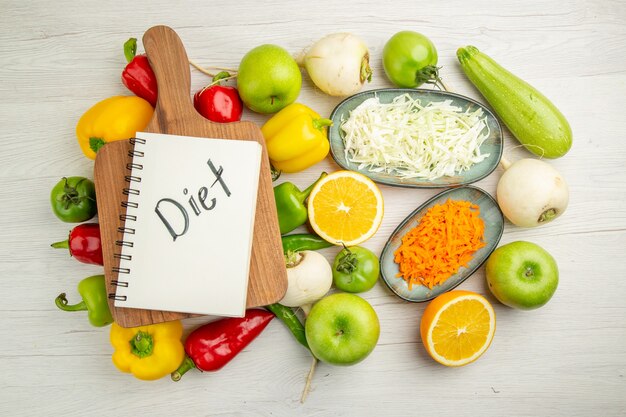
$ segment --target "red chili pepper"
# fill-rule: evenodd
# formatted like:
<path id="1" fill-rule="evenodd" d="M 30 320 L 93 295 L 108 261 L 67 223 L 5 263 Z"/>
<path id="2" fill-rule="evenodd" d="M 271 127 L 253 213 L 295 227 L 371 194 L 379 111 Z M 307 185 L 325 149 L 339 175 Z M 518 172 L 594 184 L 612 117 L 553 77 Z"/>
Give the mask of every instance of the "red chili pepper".
<path id="1" fill-rule="evenodd" d="M 197 368 L 202 371 L 217 371 L 229 362 L 253 340 L 260 334 L 275 316 L 270 312 L 260 309 L 252 309 L 247 311 L 244 318 L 224 318 L 204 325 L 196 329 L 186 338 L 185 345 L 186 357 L 178 369 L 171 374 L 172 380 L 177 381 L 190 369 Z"/>
<path id="2" fill-rule="evenodd" d="M 70 231 L 68 240 L 53 243 L 51 246 L 55 248 L 68 248 L 71 256 L 80 262 L 90 264 L 103 265 L 103 259 L 99 224 L 95 223 L 85 223 L 75 227 Z"/>
<path id="3" fill-rule="evenodd" d="M 194 106 L 199 113 L 206 118 L 214 122 L 223 123 L 235 122 L 240 120 L 243 112 L 243 104 L 236 88 L 228 86 L 219 85 L 219 80 L 230 77 L 230 74 L 226 72 L 220 72 L 213 78 L 213 82 L 199 91 L 194 96 Z"/>
<path id="4" fill-rule="evenodd" d="M 145 54 L 139 55 L 135 55 L 136 51 L 136 38 L 131 38 L 124 44 L 124 50 L 128 63 L 122 73 L 122 82 L 128 89 L 136 95 L 148 101 L 154 107 L 157 101 L 158 91 L 156 77 Z"/>

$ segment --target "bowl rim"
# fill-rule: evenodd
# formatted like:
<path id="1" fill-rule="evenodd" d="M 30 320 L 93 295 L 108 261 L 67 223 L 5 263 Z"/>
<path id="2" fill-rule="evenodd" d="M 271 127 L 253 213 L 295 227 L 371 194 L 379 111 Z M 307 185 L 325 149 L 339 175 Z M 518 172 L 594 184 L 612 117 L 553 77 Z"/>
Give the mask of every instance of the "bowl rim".
<path id="1" fill-rule="evenodd" d="M 490 193 L 479 187 L 471 185 L 462 185 L 464 186 L 453 187 L 445 190 L 432 197 L 420 205 L 402 220 L 390 235 L 381 252 L 379 267 L 379 274 L 386 286 L 398 297 L 408 302 L 419 303 L 430 301 L 438 296 L 454 289 L 464 282 L 480 268 L 484 264 L 491 254 L 497 247 L 504 231 L 504 216 L 496 200 L 492 197 Z M 383 271 L 383 264 L 382 260 L 383 256 L 389 249 L 392 239 L 408 222 L 414 218 L 417 212 L 431 204 L 436 200 L 448 194 L 462 189 L 473 189 L 488 197 L 497 209 L 497 213 L 500 215 L 502 227 L 499 229 L 498 234 L 493 247 L 475 267 L 466 271 L 466 276 L 447 290 L 438 292 L 433 291 L 432 296 L 422 299 L 413 299 L 398 293 L 389 283 L 386 276 Z"/>
<path id="2" fill-rule="evenodd" d="M 356 170 L 341 162 L 334 149 L 329 130 L 328 139 L 330 147 L 330 153 L 335 163 L 343 169 L 349 170 L 361 173 L 377 183 L 395 187 L 405 188 L 428 189 L 436 189 L 469 185 L 479 181 L 490 175 L 498 166 L 503 154 L 504 142 L 504 134 L 501 123 L 495 113 L 485 105 L 470 97 L 460 94 L 452 92 L 419 88 L 382 88 L 362 91 L 346 98 L 336 105 L 329 117 L 333 121 L 340 108 L 348 101 L 363 96 L 370 95 L 374 95 L 381 92 L 396 92 L 398 97 L 404 93 L 431 94 L 441 95 L 442 97 L 450 96 L 462 99 L 478 106 L 491 116 L 498 127 L 497 131 L 500 145 L 496 161 L 491 168 L 482 175 L 468 181 L 459 182 L 455 182 L 447 184 L 423 184 L 419 185 L 407 183 L 402 183 L 376 179 L 369 175 L 369 173 Z M 426 182 L 432 182 L 428 180 L 423 180 Z M 340 129 L 339 124 L 336 129 Z"/>

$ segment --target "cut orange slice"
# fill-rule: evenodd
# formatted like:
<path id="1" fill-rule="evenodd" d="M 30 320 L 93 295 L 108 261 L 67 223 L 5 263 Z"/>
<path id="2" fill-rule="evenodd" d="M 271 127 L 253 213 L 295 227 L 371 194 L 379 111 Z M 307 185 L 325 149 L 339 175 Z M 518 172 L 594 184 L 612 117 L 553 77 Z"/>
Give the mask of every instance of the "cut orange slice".
<path id="1" fill-rule="evenodd" d="M 374 182 L 362 174 L 351 171 L 338 171 L 328 175 L 319 181 L 313 189 L 308 200 L 308 215 L 311 226 L 319 236 L 333 244 L 351 246 L 364 242 L 375 234 L 381 224 L 384 210 L 382 194 Z"/>
<path id="2" fill-rule="evenodd" d="M 495 313 L 490 303 L 482 296 L 473 292 L 457 290 L 445 293 L 437 297 L 427 306 L 422 317 L 420 329 L 422 341 L 426 349 L 433 359 L 446 366 L 460 366 L 468 364 L 479 358 L 489 348 L 495 332 Z"/>

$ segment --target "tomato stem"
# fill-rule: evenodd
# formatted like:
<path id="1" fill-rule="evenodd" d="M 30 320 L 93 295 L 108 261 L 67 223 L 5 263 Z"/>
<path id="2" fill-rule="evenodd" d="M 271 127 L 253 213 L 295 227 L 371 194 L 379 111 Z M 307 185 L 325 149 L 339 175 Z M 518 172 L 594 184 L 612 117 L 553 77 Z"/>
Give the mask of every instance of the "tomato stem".
<path id="1" fill-rule="evenodd" d="M 433 85 L 441 90 L 448 91 L 439 74 L 440 67 L 429 65 L 416 72 L 416 76 L 415 79 L 418 85 L 424 83 Z"/>
<path id="2" fill-rule="evenodd" d="M 335 269 L 340 272 L 348 274 L 352 274 L 356 269 L 358 265 L 358 260 L 355 254 L 349 250 L 349 248 L 342 243 L 344 247 L 345 254 L 339 256 L 343 256 L 340 258 L 336 268 Z"/>
<path id="3" fill-rule="evenodd" d="M 60 202 L 64 203 L 64 206 L 66 210 L 73 204 L 78 205 L 85 200 L 90 200 L 94 201 L 94 199 L 89 196 L 80 196 L 77 187 L 87 178 L 82 178 L 73 186 L 69 185 L 67 176 L 62 178 L 65 182 L 64 187 L 64 193 L 60 197 Z"/>

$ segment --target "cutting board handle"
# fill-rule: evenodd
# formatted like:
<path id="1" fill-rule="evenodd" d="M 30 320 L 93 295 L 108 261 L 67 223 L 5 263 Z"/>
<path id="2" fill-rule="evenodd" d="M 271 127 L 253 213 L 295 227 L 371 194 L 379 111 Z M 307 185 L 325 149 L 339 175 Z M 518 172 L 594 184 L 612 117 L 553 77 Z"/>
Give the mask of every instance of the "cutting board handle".
<path id="1" fill-rule="evenodd" d="M 188 58 L 181 40 L 175 31 L 167 26 L 154 26 L 145 32 L 143 39 L 143 44 L 151 66 L 156 76 L 158 88 L 158 98 L 153 121 L 162 126 L 171 125 L 176 125 L 181 118 L 186 117 L 191 113 L 196 113 L 190 98 L 191 80 Z"/>

